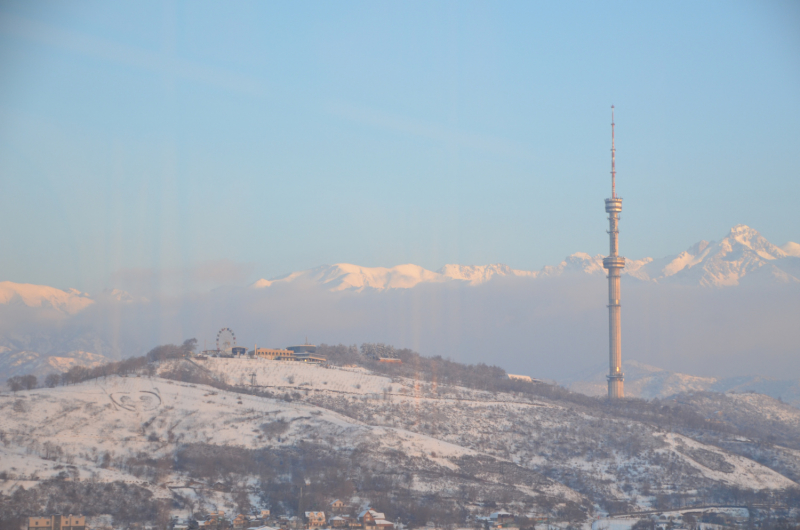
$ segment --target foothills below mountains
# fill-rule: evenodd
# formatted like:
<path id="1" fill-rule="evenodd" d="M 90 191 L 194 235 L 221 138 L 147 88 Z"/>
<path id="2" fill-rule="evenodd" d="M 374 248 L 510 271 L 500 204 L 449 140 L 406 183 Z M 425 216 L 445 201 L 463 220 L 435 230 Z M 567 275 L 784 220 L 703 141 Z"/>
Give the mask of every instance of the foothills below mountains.
<path id="1" fill-rule="evenodd" d="M 625 396 L 646 399 L 663 399 L 690 392 L 753 393 L 766 395 L 800 409 L 800 379 L 792 380 L 784 380 L 755 375 L 726 378 L 705 377 L 673 372 L 629 359 L 625 364 Z M 586 395 L 601 397 L 607 395 L 607 380 L 608 368 L 607 364 L 599 364 L 591 369 L 582 371 L 569 378 L 558 381 L 566 388 Z"/>
<path id="2" fill-rule="evenodd" d="M 19 375 L 33 375 L 43 379 L 48 375 L 54 373 L 59 374 L 67 372 L 72 368 L 76 366 L 91 368 L 105 363 L 111 360 L 104 356 L 79 350 L 67 352 L 64 356 L 44 355 L 31 351 L 11 351 L 3 346 L 0 350 L 0 371 L 2 380 Z"/>
<path id="3" fill-rule="evenodd" d="M 498 509 L 580 526 L 601 514 L 749 502 L 785 510 L 800 498 L 800 410 L 757 394 L 682 393 L 670 400 L 650 403 L 633 400 L 614 402 L 582 396 L 548 384 L 510 380 L 500 369 L 422 358 L 408 350 L 395 352 L 403 364 L 383 364 L 360 355 L 357 349 L 340 346 L 319 349 L 331 361 L 328 367 L 288 361 L 211 358 L 164 358 L 157 348 L 145 358 L 131 359 L 93 372 L 74 370 L 54 387 L 0 393 L 0 504 L 11 518 L 53 502 L 68 512 L 144 521 L 201 511 L 246 513 L 255 508 L 291 515 L 306 509 L 323 510 L 335 497 L 355 505 L 371 505 L 406 524 L 423 528 L 427 522 L 459 526 Z"/>
<path id="4" fill-rule="evenodd" d="M 607 339 L 606 281 L 601 257 L 576 252 L 557 265 L 537 271 L 520 271 L 501 264 L 477 266 L 447 265 L 435 272 L 413 265 L 371 268 L 345 264 L 325 266 L 250 285 L 172 296 L 155 293 L 129 293 L 113 287 L 97 295 L 45 286 L 0 281 L 0 380 L 23 373 L 44 374 L 82 365 L 140 355 L 161 342 L 179 342 L 192 335 L 211 348 L 218 329 L 230 326 L 249 349 L 254 345 L 281 347 L 309 338 L 316 342 L 339 343 L 383 342 L 473 363 L 489 358 L 513 372 L 563 381 L 571 377 L 578 367 L 592 367 L 605 358 Z M 739 224 L 718 242 L 698 242 L 682 253 L 659 259 L 628 260 L 623 279 L 623 365 L 631 358 L 669 370 L 725 378 L 757 373 L 777 379 L 800 379 L 796 360 L 800 343 L 800 326 L 795 325 L 800 309 L 800 245 L 790 242 L 778 248 L 753 229 Z M 792 392 L 782 390 L 768 394 L 793 401 Z M 591 385 L 580 388 L 592 394 Z M 635 392 L 632 378 L 627 386 Z"/>

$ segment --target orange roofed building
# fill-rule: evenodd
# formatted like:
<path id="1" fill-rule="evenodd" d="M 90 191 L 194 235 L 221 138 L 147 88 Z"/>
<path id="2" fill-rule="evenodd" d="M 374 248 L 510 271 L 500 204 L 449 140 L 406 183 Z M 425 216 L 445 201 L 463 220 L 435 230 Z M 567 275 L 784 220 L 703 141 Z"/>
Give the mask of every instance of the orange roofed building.
<path id="1" fill-rule="evenodd" d="M 28 517 L 28 530 L 86 530 L 85 516 L 79 515 L 70 515 L 65 516 L 59 515 L 55 515 L 47 517 Z"/>

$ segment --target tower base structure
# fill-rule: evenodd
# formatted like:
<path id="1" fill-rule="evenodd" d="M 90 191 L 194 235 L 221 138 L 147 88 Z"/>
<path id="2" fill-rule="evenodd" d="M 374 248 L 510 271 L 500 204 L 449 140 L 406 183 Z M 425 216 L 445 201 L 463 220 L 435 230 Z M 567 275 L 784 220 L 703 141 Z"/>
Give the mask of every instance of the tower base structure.
<path id="1" fill-rule="evenodd" d="M 617 399 L 624 398 L 624 389 L 623 385 L 624 379 L 624 374 L 620 372 L 620 373 L 613 375 L 607 375 L 608 383 L 608 395 L 609 399 Z"/>

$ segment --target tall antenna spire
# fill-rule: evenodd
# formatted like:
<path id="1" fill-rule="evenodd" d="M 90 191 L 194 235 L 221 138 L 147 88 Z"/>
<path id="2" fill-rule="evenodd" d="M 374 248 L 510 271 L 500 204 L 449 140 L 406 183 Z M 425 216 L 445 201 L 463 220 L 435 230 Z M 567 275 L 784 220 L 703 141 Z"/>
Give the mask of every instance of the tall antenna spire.
<path id="1" fill-rule="evenodd" d="M 614 105 L 611 106 L 612 112 L 612 146 L 611 150 L 612 156 L 611 164 L 612 186 L 612 198 L 616 198 L 615 187 L 615 178 L 616 174 L 615 167 L 615 151 L 614 128 Z"/>
<path id="2" fill-rule="evenodd" d="M 615 187 L 616 171 L 615 166 L 614 111 L 614 107 L 612 104 L 612 144 L 611 153 L 612 197 L 605 200 L 605 209 L 608 214 L 609 226 L 609 256 L 603 259 L 603 267 L 608 270 L 609 291 L 608 295 L 609 323 L 609 358 L 608 395 L 610 399 L 624 398 L 624 375 L 622 371 L 621 354 L 621 329 L 620 274 L 625 265 L 625 258 L 619 255 L 619 215 L 622 209 L 622 199 L 616 196 Z"/>

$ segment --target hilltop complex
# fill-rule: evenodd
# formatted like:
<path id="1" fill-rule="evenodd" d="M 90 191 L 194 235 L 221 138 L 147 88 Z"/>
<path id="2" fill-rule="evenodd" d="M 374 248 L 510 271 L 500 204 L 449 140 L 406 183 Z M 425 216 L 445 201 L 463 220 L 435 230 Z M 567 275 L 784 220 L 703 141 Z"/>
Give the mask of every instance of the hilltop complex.
<path id="1" fill-rule="evenodd" d="M 243 347 L 237 347 L 235 335 L 230 328 L 224 327 L 217 334 L 216 344 L 217 348 L 213 350 L 203 350 L 196 358 L 203 360 L 209 357 L 244 358 L 283 361 L 295 361 L 318 364 L 326 362 L 326 357 L 316 355 L 317 347 L 307 342 L 301 345 L 289 346 L 283 349 L 267 348 L 259 348 L 256 344 L 253 350 L 248 351 Z"/>
<path id="2" fill-rule="evenodd" d="M 305 344 L 304 345 L 290 346 L 284 349 L 257 348 L 257 345 L 246 355 L 252 358 L 259 359 L 306 362 L 307 363 L 322 363 L 326 362 L 326 358 L 315 353 L 317 349 L 315 345 Z"/>

